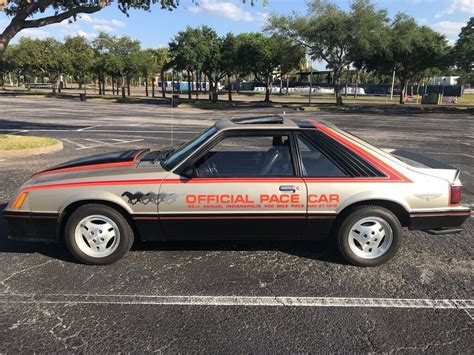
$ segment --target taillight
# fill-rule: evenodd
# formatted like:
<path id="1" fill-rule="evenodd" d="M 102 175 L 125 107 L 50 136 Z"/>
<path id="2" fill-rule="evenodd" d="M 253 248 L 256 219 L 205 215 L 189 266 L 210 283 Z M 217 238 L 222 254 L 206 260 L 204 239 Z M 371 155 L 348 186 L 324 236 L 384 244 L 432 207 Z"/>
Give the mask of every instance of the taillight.
<path id="1" fill-rule="evenodd" d="M 462 196 L 462 186 L 455 186 L 451 185 L 450 196 L 450 204 L 458 204 L 461 202 Z"/>

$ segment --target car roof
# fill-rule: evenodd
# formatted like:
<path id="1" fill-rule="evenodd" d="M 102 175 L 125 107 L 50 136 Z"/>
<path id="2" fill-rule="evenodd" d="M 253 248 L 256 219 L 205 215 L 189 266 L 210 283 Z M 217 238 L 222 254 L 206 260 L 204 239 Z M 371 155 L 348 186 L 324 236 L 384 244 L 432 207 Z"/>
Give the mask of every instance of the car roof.
<path id="1" fill-rule="evenodd" d="M 280 129 L 297 129 L 310 128 L 315 129 L 315 126 L 307 120 L 297 120 L 289 119 L 284 116 L 276 115 L 269 115 L 265 116 L 255 116 L 234 118 L 218 121 L 215 126 L 219 130 L 246 129 L 257 130 Z M 324 122 L 317 121 L 319 123 L 324 124 Z"/>

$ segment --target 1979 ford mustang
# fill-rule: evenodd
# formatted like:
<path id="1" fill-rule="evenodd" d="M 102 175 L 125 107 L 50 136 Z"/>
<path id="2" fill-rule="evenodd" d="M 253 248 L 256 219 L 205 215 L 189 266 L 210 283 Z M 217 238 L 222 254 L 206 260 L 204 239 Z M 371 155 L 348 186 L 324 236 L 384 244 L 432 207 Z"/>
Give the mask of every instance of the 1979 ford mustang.
<path id="1" fill-rule="evenodd" d="M 461 184 L 458 170 L 428 158 L 404 151 L 386 151 L 376 148 L 330 124 L 311 120 L 294 121 L 277 116 L 222 120 L 186 144 L 158 151 L 135 150 L 97 155 L 69 162 L 33 175 L 19 190 L 4 212 L 13 238 L 49 241 L 64 240 L 73 255 L 82 262 L 89 264 L 108 264 L 124 257 L 136 237 L 143 240 L 266 239 L 315 239 L 329 237 L 334 239 L 343 257 L 352 264 L 363 266 L 379 265 L 392 257 L 400 246 L 403 226 L 413 230 L 425 230 L 435 234 L 456 232 L 470 214 L 470 209 L 461 205 Z"/>

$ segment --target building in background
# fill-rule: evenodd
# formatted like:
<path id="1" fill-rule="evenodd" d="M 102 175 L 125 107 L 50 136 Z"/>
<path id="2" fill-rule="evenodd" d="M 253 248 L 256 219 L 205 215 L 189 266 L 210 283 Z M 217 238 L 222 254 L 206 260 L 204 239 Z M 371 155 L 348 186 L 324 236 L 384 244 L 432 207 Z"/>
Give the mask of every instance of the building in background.
<path id="1" fill-rule="evenodd" d="M 437 77 L 433 77 L 433 79 L 431 79 L 430 84 L 435 85 L 457 85 L 457 82 L 459 78 L 459 76 L 441 76 Z"/>

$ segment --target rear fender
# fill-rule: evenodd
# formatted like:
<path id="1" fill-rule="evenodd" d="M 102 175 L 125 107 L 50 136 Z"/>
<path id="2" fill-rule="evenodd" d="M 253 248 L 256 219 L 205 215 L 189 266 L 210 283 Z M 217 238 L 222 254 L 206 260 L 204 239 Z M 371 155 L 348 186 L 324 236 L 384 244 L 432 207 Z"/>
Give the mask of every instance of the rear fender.
<path id="1" fill-rule="evenodd" d="M 339 213 L 348 207 L 355 204 L 359 204 L 365 201 L 369 202 L 374 200 L 385 201 L 395 203 L 401 206 L 408 212 L 410 209 L 408 205 L 405 201 L 398 199 L 394 196 L 387 195 L 385 190 L 383 194 L 380 192 L 370 190 L 372 191 L 365 191 L 354 194 L 349 197 L 341 202 L 336 211 L 338 213 Z"/>

